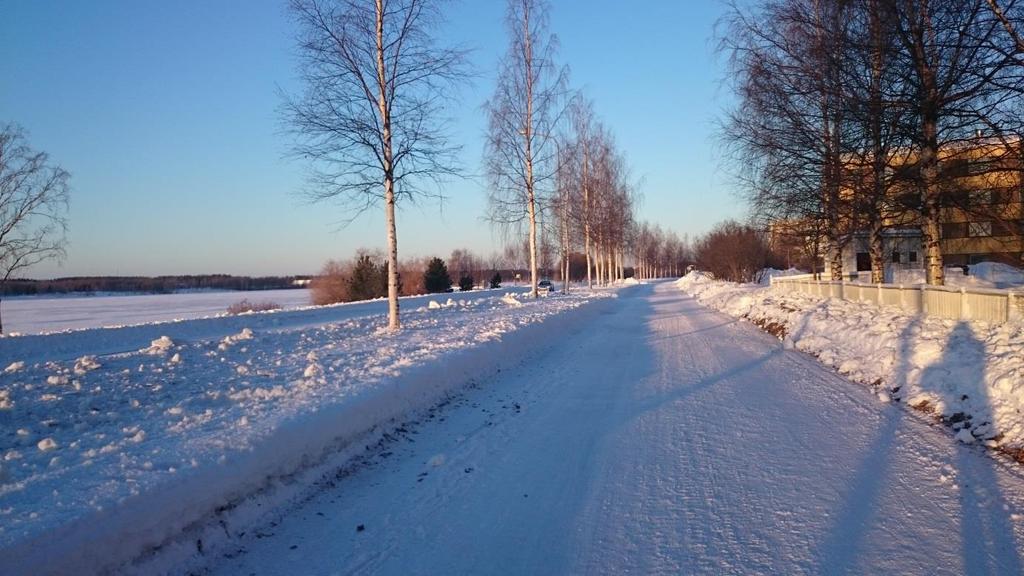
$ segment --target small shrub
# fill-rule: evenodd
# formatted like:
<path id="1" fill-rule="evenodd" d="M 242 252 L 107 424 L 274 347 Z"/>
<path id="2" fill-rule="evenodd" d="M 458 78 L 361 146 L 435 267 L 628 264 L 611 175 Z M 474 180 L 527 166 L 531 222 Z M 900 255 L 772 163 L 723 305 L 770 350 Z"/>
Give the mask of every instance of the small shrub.
<path id="1" fill-rule="evenodd" d="M 427 293 L 441 293 L 450 291 L 452 283 L 445 262 L 437 257 L 431 259 L 424 274 L 423 279 L 424 288 Z"/>
<path id="2" fill-rule="evenodd" d="M 349 284 L 347 280 L 349 273 L 347 266 L 339 261 L 331 260 L 326 263 L 318 276 L 310 282 L 310 288 L 311 298 L 314 305 L 325 305 L 349 301 Z"/>
<path id="3" fill-rule="evenodd" d="M 399 292 L 401 296 L 408 296 L 419 295 L 423 293 L 424 280 L 423 280 L 426 267 L 426 261 L 421 259 L 402 261 L 399 264 Z"/>
<path id="4" fill-rule="evenodd" d="M 750 282 L 758 280 L 757 275 L 762 269 L 773 264 L 773 257 L 764 232 L 747 225 L 730 220 L 718 224 L 699 241 L 695 247 L 698 267 L 702 270 L 709 272 L 716 278 L 736 282 Z"/>
<path id="5" fill-rule="evenodd" d="M 247 299 L 231 304 L 226 311 L 230 315 L 235 315 L 252 312 L 262 312 L 281 309 L 281 305 L 275 302 L 270 301 L 258 302 L 251 302 Z"/>
<path id="6" fill-rule="evenodd" d="M 459 287 L 460 291 L 469 291 L 473 290 L 474 286 L 474 281 L 472 277 L 468 275 L 463 275 L 459 280 Z"/>
<path id="7" fill-rule="evenodd" d="M 501 288 L 502 278 L 499 272 L 495 272 L 491 278 L 489 284 L 490 284 L 490 288 L 494 289 Z"/>

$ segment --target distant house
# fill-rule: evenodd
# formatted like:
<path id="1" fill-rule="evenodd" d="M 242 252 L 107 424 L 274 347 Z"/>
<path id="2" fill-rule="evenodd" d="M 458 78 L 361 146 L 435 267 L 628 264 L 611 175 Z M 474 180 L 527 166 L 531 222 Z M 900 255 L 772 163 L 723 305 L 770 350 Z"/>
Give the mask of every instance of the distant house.
<path id="1" fill-rule="evenodd" d="M 922 247 L 922 235 L 918 228 L 888 228 L 883 231 L 883 252 L 885 259 L 884 281 L 888 283 L 897 283 L 903 281 L 906 276 L 903 272 L 923 268 Z M 871 264 L 868 232 L 859 231 L 854 233 L 850 242 L 843 251 L 843 270 L 847 272 L 847 276 L 866 281 L 870 281 Z M 829 267 L 826 261 L 826 273 Z"/>

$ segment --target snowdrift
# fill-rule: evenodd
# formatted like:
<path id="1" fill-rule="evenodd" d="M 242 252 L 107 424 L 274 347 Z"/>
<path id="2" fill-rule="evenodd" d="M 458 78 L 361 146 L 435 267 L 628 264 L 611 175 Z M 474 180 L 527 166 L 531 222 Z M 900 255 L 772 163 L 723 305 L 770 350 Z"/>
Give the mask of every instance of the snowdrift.
<path id="1" fill-rule="evenodd" d="M 771 279 L 777 277 L 786 277 L 806 274 L 806 272 L 794 268 L 790 268 L 783 270 L 772 268 L 766 268 L 761 270 L 758 275 L 759 283 L 763 285 L 767 285 L 771 283 Z"/>
<path id="2" fill-rule="evenodd" d="M 1005 264 L 992 262 L 982 262 L 968 267 L 970 276 L 994 286 L 1010 287 L 1011 286 L 1024 286 L 1024 270 L 1019 269 Z"/>

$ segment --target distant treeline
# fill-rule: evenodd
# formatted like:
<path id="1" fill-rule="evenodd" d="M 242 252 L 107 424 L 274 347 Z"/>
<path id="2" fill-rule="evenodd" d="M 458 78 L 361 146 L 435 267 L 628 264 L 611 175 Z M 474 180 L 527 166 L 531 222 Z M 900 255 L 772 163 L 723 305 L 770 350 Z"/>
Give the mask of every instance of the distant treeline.
<path id="1" fill-rule="evenodd" d="M 234 291 L 303 288 L 309 282 L 310 276 L 289 276 L 251 277 L 216 274 L 212 275 L 161 276 L 155 277 L 72 277 L 47 280 L 11 279 L 0 287 L 0 292 L 5 296 L 20 295 L 69 294 L 84 294 L 100 292 L 129 293 L 153 293 L 162 294 L 193 290 L 230 290 Z"/>

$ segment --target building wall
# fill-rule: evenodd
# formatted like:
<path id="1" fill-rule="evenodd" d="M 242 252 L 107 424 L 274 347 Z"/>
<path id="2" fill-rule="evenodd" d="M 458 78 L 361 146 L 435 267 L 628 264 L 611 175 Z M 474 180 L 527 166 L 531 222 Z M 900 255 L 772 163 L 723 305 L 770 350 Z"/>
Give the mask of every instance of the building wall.
<path id="1" fill-rule="evenodd" d="M 942 233 L 941 243 L 946 266 L 967 265 L 983 261 L 997 261 L 1019 266 L 1024 265 L 1024 204 L 1022 200 L 1022 168 L 1016 150 L 1008 151 L 1004 143 L 984 142 L 947 148 L 940 153 L 941 168 L 946 178 L 945 207 L 941 213 Z M 898 165 L 891 172 L 895 179 L 890 187 L 894 207 L 884 220 L 887 227 L 899 228 L 919 225 L 920 216 L 914 207 L 918 200 L 918 193 L 913 180 L 913 169 L 903 169 Z M 904 160 L 904 165 L 912 166 L 916 159 L 912 156 Z"/>
<path id="2" fill-rule="evenodd" d="M 923 253 L 920 235 L 909 235 L 905 234 L 895 235 L 889 234 L 883 240 L 883 250 L 885 261 L 884 279 L 886 283 L 899 281 L 900 271 L 923 269 Z M 843 265 L 844 275 L 848 278 L 860 281 L 869 282 L 871 278 L 871 272 L 870 267 L 858 266 L 858 259 L 863 264 L 864 259 L 869 253 L 869 238 L 865 235 L 856 235 L 843 250 Z M 830 274 L 828 263 L 826 263 L 826 274 Z"/>

